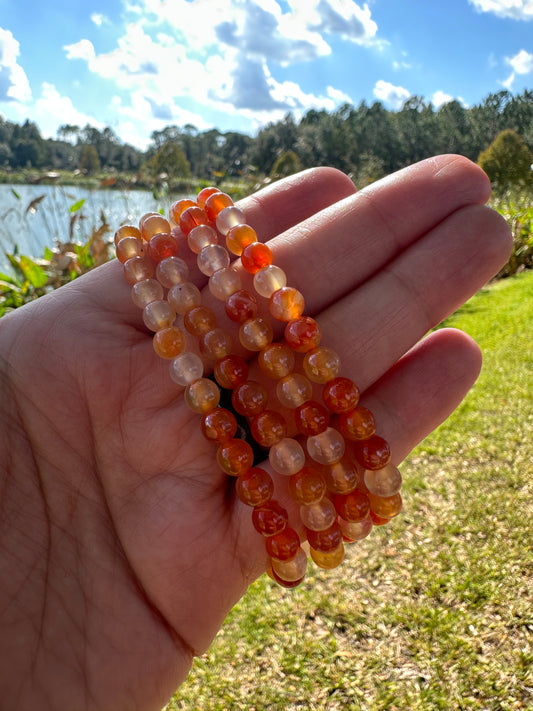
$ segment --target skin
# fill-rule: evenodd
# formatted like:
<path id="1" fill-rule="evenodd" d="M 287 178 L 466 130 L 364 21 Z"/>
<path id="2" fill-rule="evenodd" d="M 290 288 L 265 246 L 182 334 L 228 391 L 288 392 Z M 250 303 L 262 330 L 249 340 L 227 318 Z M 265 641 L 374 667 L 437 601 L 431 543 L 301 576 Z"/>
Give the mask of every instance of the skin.
<path id="1" fill-rule="evenodd" d="M 186 409 L 180 389 L 168 376 L 168 363 L 157 358 L 116 260 L 0 320 L 1 445 L 0 470 L 0 693 L 3 707 L 12 709 L 159 710 L 187 675 L 193 656 L 206 650 L 231 607 L 268 565 L 262 538 L 252 528 L 250 510 L 235 498 L 231 483 L 216 467 L 215 448 L 200 435 L 199 416 Z M 509 255 L 509 230 L 498 214 L 483 206 L 491 192 L 487 178 L 475 165 L 456 155 L 422 161 L 356 194 L 348 178 L 330 168 L 313 169 L 279 182 L 240 203 L 250 223 L 274 251 L 274 262 L 287 271 L 289 283 L 306 295 L 306 314 L 318 317 L 325 343 L 341 355 L 344 375 L 352 377 L 362 390 L 361 402 L 375 412 L 379 432 L 389 440 L 396 463 L 452 412 L 475 381 L 481 365 L 480 349 L 464 334 L 444 328 L 423 339 L 429 328 L 451 313 L 492 277 Z M 276 497 L 290 507 L 282 485 Z"/>

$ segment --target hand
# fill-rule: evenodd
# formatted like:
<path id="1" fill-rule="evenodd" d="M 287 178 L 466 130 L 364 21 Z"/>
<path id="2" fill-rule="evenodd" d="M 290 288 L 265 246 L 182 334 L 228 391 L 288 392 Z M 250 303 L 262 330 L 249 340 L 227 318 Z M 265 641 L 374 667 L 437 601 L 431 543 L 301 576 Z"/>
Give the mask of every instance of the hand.
<path id="1" fill-rule="evenodd" d="M 186 676 L 193 656 L 206 650 L 229 610 L 267 565 L 262 538 L 252 528 L 250 510 L 231 495 L 227 478 L 216 467 L 215 450 L 200 434 L 199 419 L 184 406 L 180 388 L 169 379 L 167 362 L 158 359 L 116 260 L 0 320 L 1 431 L 0 524 L 0 693 L 5 709 L 159 709 Z M 362 391 L 362 400 L 376 415 L 379 431 L 390 442 L 396 463 L 452 412 L 475 380 L 481 363 L 478 347 L 464 334 L 447 329 L 422 337 L 487 282 L 507 258 L 510 242 L 507 226 L 497 214 L 482 206 L 489 196 L 489 183 L 478 167 L 455 155 L 426 160 L 356 194 L 349 179 L 332 169 L 315 169 L 284 180 L 241 202 L 249 222 L 274 251 L 274 262 L 286 271 L 289 282 L 306 296 L 306 313 L 318 317 L 325 343 L 342 355 L 342 373 L 355 379 Z"/>

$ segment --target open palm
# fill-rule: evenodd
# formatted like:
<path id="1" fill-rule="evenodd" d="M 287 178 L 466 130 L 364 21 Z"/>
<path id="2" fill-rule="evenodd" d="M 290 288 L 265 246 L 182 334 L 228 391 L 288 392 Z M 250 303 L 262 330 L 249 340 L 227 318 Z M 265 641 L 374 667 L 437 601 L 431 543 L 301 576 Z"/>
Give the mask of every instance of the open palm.
<path id="1" fill-rule="evenodd" d="M 113 261 L 0 321 L 1 444 L 0 513 L 0 659 L 0 699 L 10 709 L 113 709 L 159 709 L 187 674 L 193 655 L 206 649 L 232 606 L 267 565 L 263 542 L 251 525 L 250 511 L 232 495 L 231 481 L 217 469 L 214 448 L 201 436 L 198 418 L 184 406 L 180 388 L 169 379 L 167 364 L 156 357 L 138 310 L 133 305 L 118 262 Z M 507 227 L 495 213 L 481 206 L 490 191 L 485 175 L 465 159 L 449 156 L 426 161 L 356 194 L 349 179 L 332 169 L 316 169 L 282 181 L 242 202 L 247 218 L 263 240 L 270 240 L 276 262 L 306 297 L 306 312 L 319 318 L 325 343 L 342 355 L 343 371 L 361 386 L 363 402 L 375 412 L 380 432 L 390 441 L 397 463 L 455 408 L 475 379 L 481 363 L 477 347 L 463 334 L 443 329 L 420 341 L 427 331 L 466 300 L 496 272 L 510 249 Z M 282 484 L 275 495 L 284 500 Z"/>

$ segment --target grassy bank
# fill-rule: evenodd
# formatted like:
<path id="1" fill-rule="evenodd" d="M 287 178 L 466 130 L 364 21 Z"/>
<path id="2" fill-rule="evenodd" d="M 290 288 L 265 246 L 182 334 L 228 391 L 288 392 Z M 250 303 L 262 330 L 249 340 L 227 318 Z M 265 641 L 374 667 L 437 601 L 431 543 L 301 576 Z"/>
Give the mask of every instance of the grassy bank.
<path id="1" fill-rule="evenodd" d="M 388 527 L 374 530 L 370 538 L 348 549 L 347 559 L 337 571 L 323 572 L 314 567 L 305 583 L 295 591 L 281 590 L 265 577 L 256 582 L 230 616 L 208 653 L 195 661 L 193 672 L 168 706 L 169 710 L 298 709 L 417 711 L 460 709 L 508 710 L 533 708 L 533 470 L 531 445 L 533 428 L 533 354 L 531 346 L 533 315 L 533 272 L 498 282 L 475 297 L 446 324 L 466 330 L 480 343 L 484 352 L 484 368 L 478 383 L 454 416 L 414 451 L 403 467 L 405 511 Z"/>

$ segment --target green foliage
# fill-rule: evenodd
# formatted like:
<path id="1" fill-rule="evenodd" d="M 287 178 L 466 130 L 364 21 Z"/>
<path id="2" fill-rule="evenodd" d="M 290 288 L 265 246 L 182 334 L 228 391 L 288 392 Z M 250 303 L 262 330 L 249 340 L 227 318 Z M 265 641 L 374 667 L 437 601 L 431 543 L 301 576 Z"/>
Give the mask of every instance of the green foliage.
<path id="1" fill-rule="evenodd" d="M 42 267 L 25 255 L 18 256 L 17 254 L 6 253 L 6 254 L 15 275 L 0 274 L 0 316 L 37 298 L 46 292 L 45 288 L 48 281 L 48 275 Z"/>
<path id="2" fill-rule="evenodd" d="M 271 178 L 275 179 L 288 176 L 296 173 L 301 170 L 301 161 L 297 154 L 294 151 L 290 150 L 281 154 L 274 164 L 271 173 Z"/>
<path id="3" fill-rule="evenodd" d="M 533 206 L 531 192 L 525 190 L 521 192 L 516 191 L 512 193 L 508 191 L 495 197 L 492 202 L 492 206 L 504 217 L 510 226 L 513 238 L 513 250 L 507 263 L 498 274 L 498 278 L 508 277 L 520 271 L 533 268 Z"/>
<path id="4" fill-rule="evenodd" d="M 90 175 L 93 175 L 99 171 L 101 167 L 100 160 L 98 153 L 94 145 L 84 145 L 81 150 L 79 165 L 80 170 Z"/>
<path id="5" fill-rule="evenodd" d="M 478 164 L 487 174 L 498 191 L 504 191 L 510 187 L 527 186 L 532 185 L 533 175 L 532 169 L 533 155 L 524 141 L 514 130 L 506 129 L 497 136 L 487 149 L 482 152 L 478 159 Z"/>
<path id="6" fill-rule="evenodd" d="M 191 173 L 189 163 L 185 154 L 181 148 L 175 143 L 168 141 L 158 149 L 149 162 L 149 168 L 152 175 L 156 179 L 161 175 L 165 175 L 171 179 L 178 177 L 188 177 Z"/>

